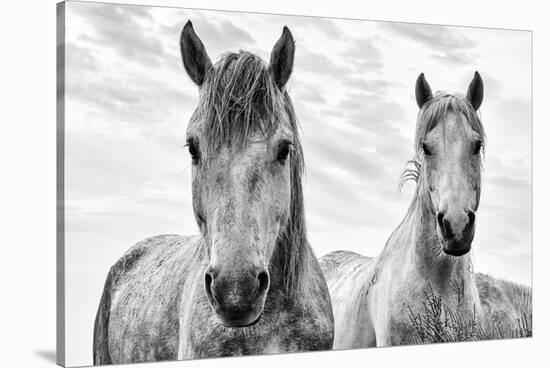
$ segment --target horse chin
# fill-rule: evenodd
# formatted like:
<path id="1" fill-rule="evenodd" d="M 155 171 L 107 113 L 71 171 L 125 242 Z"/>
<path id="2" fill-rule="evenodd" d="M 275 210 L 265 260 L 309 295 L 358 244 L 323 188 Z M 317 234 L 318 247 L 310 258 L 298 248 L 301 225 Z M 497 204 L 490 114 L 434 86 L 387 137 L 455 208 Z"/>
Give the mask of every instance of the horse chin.
<path id="1" fill-rule="evenodd" d="M 246 315 L 240 314 L 239 315 L 233 314 L 226 314 L 216 313 L 216 314 L 220 321 L 225 327 L 236 328 L 240 328 L 249 327 L 254 325 L 259 322 L 262 317 L 263 312 L 263 308 L 257 315 L 251 313 Z"/>
<path id="2" fill-rule="evenodd" d="M 471 249 L 471 242 L 469 242 L 463 243 L 458 241 L 452 240 L 447 240 L 442 242 L 442 248 L 444 253 L 451 256 L 458 257 L 462 256 L 468 253 Z"/>

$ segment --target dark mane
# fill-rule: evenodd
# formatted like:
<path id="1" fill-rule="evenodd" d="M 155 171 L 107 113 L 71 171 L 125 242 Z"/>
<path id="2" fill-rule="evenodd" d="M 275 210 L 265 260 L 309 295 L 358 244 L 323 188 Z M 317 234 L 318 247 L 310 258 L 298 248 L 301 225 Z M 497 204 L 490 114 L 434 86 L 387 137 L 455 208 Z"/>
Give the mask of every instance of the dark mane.
<path id="1" fill-rule="evenodd" d="M 229 145 L 234 149 L 241 149 L 246 146 L 249 135 L 259 132 L 267 138 L 274 134 L 280 124 L 284 124 L 292 131 L 294 148 L 290 156 L 291 193 L 290 216 L 286 227 L 280 235 L 271 259 L 270 270 L 277 269 L 282 271 L 281 280 L 285 296 L 291 300 L 302 294 L 309 268 L 307 234 L 304 215 L 302 180 L 304 169 L 304 160 L 300 137 L 300 127 L 290 97 L 277 86 L 266 63 L 256 55 L 243 51 L 237 53 L 229 53 L 224 55 L 207 75 L 201 90 L 200 102 L 193 119 L 201 119 L 208 152 L 216 152 L 221 145 Z M 198 247 L 196 257 L 202 259 L 209 250 L 202 241 Z"/>
<path id="2" fill-rule="evenodd" d="M 421 159 L 422 145 L 428 133 L 441 121 L 450 113 L 457 115 L 464 115 L 469 126 L 480 136 L 483 143 L 481 147 L 485 147 L 485 132 L 479 114 L 474 110 L 472 106 L 463 96 L 442 92 L 438 92 L 433 98 L 426 103 L 419 112 L 416 127 L 415 144 L 415 157 L 407 163 L 406 167 L 402 172 L 399 187 L 401 188 L 406 182 L 410 180 L 418 182 L 422 163 Z"/>
<path id="3" fill-rule="evenodd" d="M 305 281 L 308 276 L 310 262 L 308 249 L 307 232 L 305 220 L 302 178 L 305 168 L 302 148 L 299 137 L 298 122 L 289 96 L 285 93 L 285 108 L 293 134 L 294 140 L 294 150 L 290 159 L 291 185 L 290 216 L 286 227 L 284 231 L 277 241 L 277 246 L 272 257 L 270 268 L 277 265 L 282 268 L 284 277 L 283 282 L 283 286 L 285 290 L 285 295 L 290 301 L 295 300 L 300 295 L 306 292 L 303 288 L 307 284 Z"/>

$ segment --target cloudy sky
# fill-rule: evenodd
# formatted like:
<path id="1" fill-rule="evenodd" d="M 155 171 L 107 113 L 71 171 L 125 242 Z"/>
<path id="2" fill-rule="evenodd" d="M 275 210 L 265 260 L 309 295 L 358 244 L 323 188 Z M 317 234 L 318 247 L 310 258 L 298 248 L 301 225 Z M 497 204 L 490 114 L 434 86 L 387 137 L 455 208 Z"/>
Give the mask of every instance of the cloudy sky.
<path id="1" fill-rule="evenodd" d="M 380 252 L 393 229 L 399 224 L 410 201 L 414 184 L 408 184 L 400 194 L 397 189 L 398 179 L 405 162 L 413 156 L 413 138 L 417 109 L 414 97 L 414 83 L 419 73 L 424 72 L 433 90 L 464 92 L 476 69 L 485 80 L 485 100 L 480 110 L 488 137 L 485 163 L 484 184 L 473 251 L 475 270 L 531 285 L 531 36 L 528 32 L 330 19 L 67 2 L 66 17 L 66 201 L 67 363 L 77 365 L 91 364 L 93 322 L 108 268 L 132 245 L 143 238 L 162 233 L 197 234 L 191 206 L 190 158 L 184 146 L 186 127 L 198 98 L 197 88 L 185 74 L 179 54 L 179 32 L 189 18 L 213 61 L 224 52 L 245 49 L 268 60 L 272 48 L 286 24 L 296 39 L 295 69 L 288 87 L 302 127 L 306 167 L 305 187 L 307 220 L 310 242 L 319 256 L 336 249 L 347 249 L 372 256 Z"/>

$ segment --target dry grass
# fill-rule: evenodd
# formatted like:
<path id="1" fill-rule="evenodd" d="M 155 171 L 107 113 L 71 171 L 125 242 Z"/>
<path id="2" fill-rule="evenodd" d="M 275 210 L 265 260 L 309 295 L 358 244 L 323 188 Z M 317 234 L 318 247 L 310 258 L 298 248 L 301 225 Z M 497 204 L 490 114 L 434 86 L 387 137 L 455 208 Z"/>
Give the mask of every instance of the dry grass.
<path id="1" fill-rule="evenodd" d="M 435 294 L 430 285 L 428 291 L 424 292 L 425 299 L 422 303 L 423 307 L 423 312 L 415 314 L 409 305 L 409 318 L 416 332 L 410 339 L 415 343 L 432 343 L 466 341 L 472 341 L 528 337 L 532 337 L 532 329 L 530 316 L 523 315 L 521 319 L 517 321 L 517 326 L 505 326 L 495 323 L 491 326 L 485 328 L 478 317 L 478 313 L 475 309 L 475 305 L 472 309 L 471 317 L 465 319 L 461 317 L 457 310 L 454 310 L 445 303 L 440 296 Z M 453 287 L 456 293 L 460 305 L 463 298 L 463 289 L 459 284 L 455 283 Z"/>

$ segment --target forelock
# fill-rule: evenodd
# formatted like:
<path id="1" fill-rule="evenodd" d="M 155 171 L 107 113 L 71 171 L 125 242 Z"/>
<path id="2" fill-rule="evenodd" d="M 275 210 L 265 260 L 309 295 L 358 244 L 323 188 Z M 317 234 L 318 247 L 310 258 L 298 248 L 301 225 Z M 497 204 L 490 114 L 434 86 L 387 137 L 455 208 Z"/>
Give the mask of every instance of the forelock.
<path id="1" fill-rule="evenodd" d="M 420 109 L 418 117 L 415 140 L 415 152 L 419 155 L 423 143 L 426 138 L 427 134 L 446 118 L 450 113 L 459 116 L 464 116 L 466 124 L 474 131 L 478 134 L 483 142 L 485 139 L 484 129 L 478 114 L 462 95 L 439 92 Z"/>
<path id="2" fill-rule="evenodd" d="M 243 51 L 238 53 L 229 53 L 224 55 L 207 75 L 201 91 L 199 105 L 194 115 L 193 119 L 201 124 L 205 142 L 208 150 L 214 152 L 222 145 L 228 145 L 239 148 L 245 147 L 250 136 L 259 132 L 267 139 L 276 132 L 279 124 L 289 124 L 289 120 L 285 106 L 286 101 L 284 93 L 277 87 L 266 63 L 256 55 Z"/>

